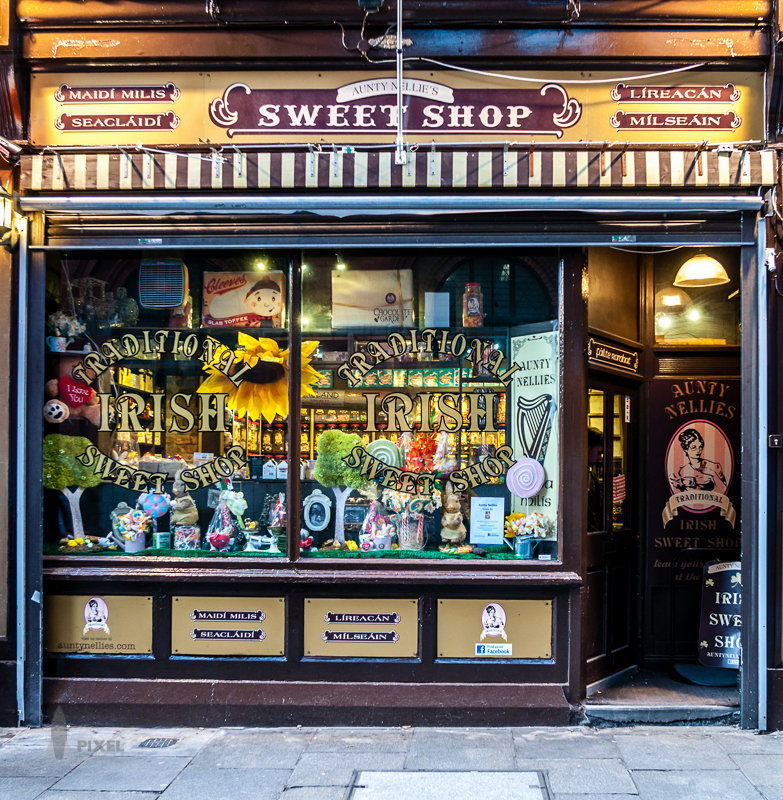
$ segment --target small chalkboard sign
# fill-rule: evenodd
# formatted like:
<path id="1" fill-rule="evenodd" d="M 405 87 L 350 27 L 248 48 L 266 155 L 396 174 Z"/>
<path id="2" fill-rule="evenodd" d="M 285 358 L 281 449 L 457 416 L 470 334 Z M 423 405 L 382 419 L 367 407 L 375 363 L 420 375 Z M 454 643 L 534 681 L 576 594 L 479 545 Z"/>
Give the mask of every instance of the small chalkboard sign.
<path id="1" fill-rule="evenodd" d="M 704 565 L 703 576 L 701 615 L 699 634 L 699 661 L 706 666 L 738 669 L 740 665 L 741 647 L 741 594 L 742 590 L 741 571 L 741 561 L 725 562 L 713 561 Z"/>
<path id="2" fill-rule="evenodd" d="M 254 480 L 262 480 L 262 474 L 264 458 L 261 456 L 248 456 L 249 473 L 249 477 Z"/>

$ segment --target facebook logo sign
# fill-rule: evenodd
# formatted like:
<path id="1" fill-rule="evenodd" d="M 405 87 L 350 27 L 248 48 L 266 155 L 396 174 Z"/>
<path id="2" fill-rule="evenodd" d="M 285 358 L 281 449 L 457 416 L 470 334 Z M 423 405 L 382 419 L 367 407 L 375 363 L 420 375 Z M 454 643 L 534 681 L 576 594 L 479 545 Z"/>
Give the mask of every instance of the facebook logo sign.
<path id="1" fill-rule="evenodd" d="M 475 649 L 475 654 L 478 655 L 482 655 L 486 654 L 486 645 L 480 644 L 476 644 Z"/>

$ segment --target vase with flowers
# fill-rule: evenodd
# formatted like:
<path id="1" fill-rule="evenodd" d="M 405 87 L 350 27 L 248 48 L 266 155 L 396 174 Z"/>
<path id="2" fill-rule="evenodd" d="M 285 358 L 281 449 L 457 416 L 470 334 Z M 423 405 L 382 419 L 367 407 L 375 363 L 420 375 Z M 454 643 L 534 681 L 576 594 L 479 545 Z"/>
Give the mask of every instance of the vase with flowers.
<path id="1" fill-rule="evenodd" d="M 532 558 L 536 547 L 539 541 L 551 537 L 554 531 L 554 524 L 550 519 L 540 512 L 533 512 L 529 513 L 514 513 L 505 517 L 504 532 L 506 544 L 514 551 L 515 556 L 525 559 Z"/>

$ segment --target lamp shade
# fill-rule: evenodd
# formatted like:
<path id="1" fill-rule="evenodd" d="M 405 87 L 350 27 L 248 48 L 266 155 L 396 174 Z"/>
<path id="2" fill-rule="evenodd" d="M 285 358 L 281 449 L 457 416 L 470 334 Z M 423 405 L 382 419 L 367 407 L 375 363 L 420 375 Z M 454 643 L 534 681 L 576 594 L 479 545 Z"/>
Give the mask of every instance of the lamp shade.
<path id="1" fill-rule="evenodd" d="M 709 287 L 728 283 L 730 279 L 722 265 L 715 259 L 705 254 L 699 253 L 686 261 L 679 269 L 673 282 L 675 287 Z"/>
<path id="2" fill-rule="evenodd" d="M 674 287 L 667 287 L 656 292 L 654 300 L 656 309 L 662 308 L 665 310 L 681 309 L 687 306 L 691 303 L 691 298 L 684 290 Z"/>

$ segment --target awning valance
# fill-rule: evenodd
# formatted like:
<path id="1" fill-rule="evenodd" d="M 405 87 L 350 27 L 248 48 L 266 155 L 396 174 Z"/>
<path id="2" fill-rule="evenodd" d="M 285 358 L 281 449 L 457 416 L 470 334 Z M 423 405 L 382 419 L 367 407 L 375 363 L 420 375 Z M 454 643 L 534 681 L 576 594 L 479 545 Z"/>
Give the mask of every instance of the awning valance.
<path id="1" fill-rule="evenodd" d="M 48 153 L 21 157 L 21 192 L 146 191 L 314 190 L 457 189 L 616 189 L 690 187 L 697 190 L 775 185 L 777 173 L 776 150 L 725 150 L 556 149 L 430 150 L 423 147 L 408 152 L 408 163 L 396 166 L 392 151 L 251 151 L 226 148 L 209 152 L 112 151 Z"/>

